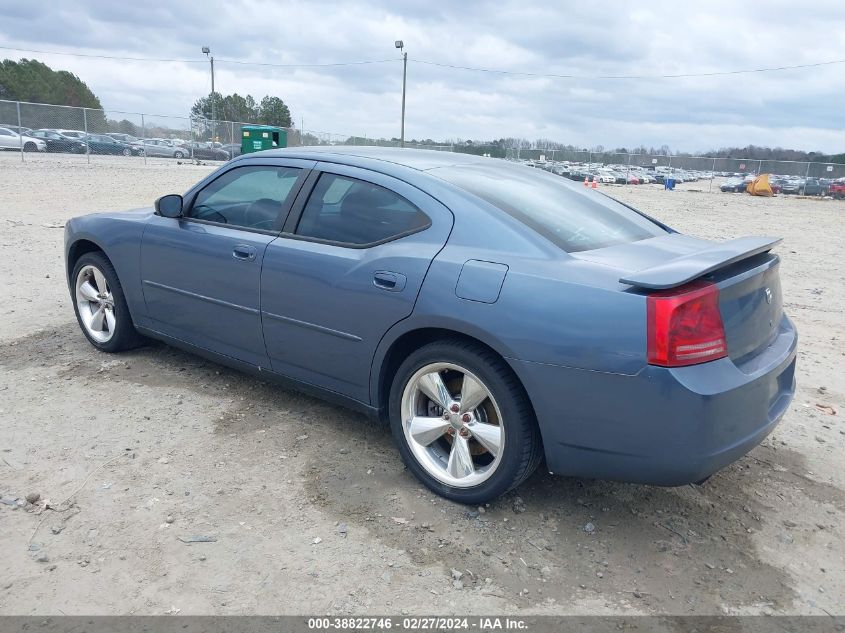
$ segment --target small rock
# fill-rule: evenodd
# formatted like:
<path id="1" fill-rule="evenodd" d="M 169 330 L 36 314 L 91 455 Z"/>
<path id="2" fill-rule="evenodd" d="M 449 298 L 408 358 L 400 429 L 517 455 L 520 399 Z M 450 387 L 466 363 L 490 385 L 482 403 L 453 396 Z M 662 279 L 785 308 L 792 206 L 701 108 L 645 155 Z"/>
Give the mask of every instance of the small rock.
<path id="1" fill-rule="evenodd" d="M 594 533 L 596 528 L 592 522 L 588 522 L 583 528 L 583 529 L 586 533 L 590 534 Z"/>
<path id="2" fill-rule="evenodd" d="M 312 540 L 312 544 L 316 545 L 322 542 L 322 540 L 320 537 L 316 537 Z"/>
<path id="3" fill-rule="evenodd" d="M 466 517 L 470 519 L 474 519 L 478 517 L 479 513 L 476 511 L 467 511 L 466 513 Z"/>
<path id="4" fill-rule="evenodd" d="M 595 573 L 598 578 L 603 578 L 604 576 L 603 572 L 599 571 Z"/>
<path id="5" fill-rule="evenodd" d="M 63 530 L 65 526 L 58 524 L 60 525 L 55 525 L 51 527 L 51 530 L 52 534 L 56 535 L 60 534 Z"/>
<path id="6" fill-rule="evenodd" d="M 548 566 L 543 566 L 540 570 L 540 572 L 542 576 L 546 576 L 550 575 L 552 569 Z"/>
<path id="7" fill-rule="evenodd" d="M 33 504 L 37 503 L 40 499 L 40 493 L 34 492 L 32 492 L 27 494 L 25 498 L 26 498 L 27 503 Z"/>
<path id="8" fill-rule="evenodd" d="M 168 515 L 165 520 L 165 521 L 167 524 L 171 524 L 174 522 L 174 518 L 172 515 Z"/>
<path id="9" fill-rule="evenodd" d="M 734 574 L 735 572 L 730 568 L 726 568 L 725 571 L 728 574 Z"/>
<path id="10" fill-rule="evenodd" d="M 36 556 L 35 561 L 40 563 L 44 563 L 49 562 L 49 558 L 47 554 L 44 552 L 42 552 Z"/>
<path id="11" fill-rule="evenodd" d="M 479 506 L 476 511 L 480 514 L 484 514 L 486 511 L 486 510 L 483 506 Z"/>
<path id="12" fill-rule="evenodd" d="M 638 591 L 634 591 L 633 594 L 634 597 L 639 599 L 643 597 L 642 593 Z"/>
<path id="13" fill-rule="evenodd" d="M 453 568 L 451 571 L 452 578 L 455 580 L 460 580 L 464 574 L 458 570 Z"/>
<path id="14" fill-rule="evenodd" d="M 340 536 L 344 538 L 347 536 L 348 528 L 346 523 L 340 522 L 337 527 L 337 531 Z"/>
<path id="15" fill-rule="evenodd" d="M 204 555 L 200 555 L 198 559 L 199 560 L 202 562 L 203 562 L 207 560 L 207 557 Z"/>
<path id="16" fill-rule="evenodd" d="M 709 563 L 705 563 L 705 567 L 709 569 L 710 570 L 714 570 L 715 568 L 715 566 L 714 565 Z"/>

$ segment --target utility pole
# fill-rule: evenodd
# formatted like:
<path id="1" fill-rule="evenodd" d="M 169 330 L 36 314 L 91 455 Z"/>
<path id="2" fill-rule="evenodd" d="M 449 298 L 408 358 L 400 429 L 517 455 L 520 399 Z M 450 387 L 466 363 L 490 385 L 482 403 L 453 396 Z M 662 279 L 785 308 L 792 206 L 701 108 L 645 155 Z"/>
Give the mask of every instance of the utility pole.
<path id="1" fill-rule="evenodd" d="M 407 60 L 407 52 L 404 51 L 404 42 L 401 40 L 397 40 L 394 47 L 399 48 L 403 55 L 403 73 L 402 96 L 401 119 L 400 147 L 405 147 L 405 115 L 406 93 Z"/>
<path id="2" fill-rule="evenodd" d="M 211 110 L 212 132 L 212 143 L 215 139 L 215 130 L 214 126 L 215 116 L 215 89 L 214 66 L 214 58 L 211 54 L 210 48 L 207 46 L 202 47 L 202 52 L 209 58 L 211 75 Z"/>

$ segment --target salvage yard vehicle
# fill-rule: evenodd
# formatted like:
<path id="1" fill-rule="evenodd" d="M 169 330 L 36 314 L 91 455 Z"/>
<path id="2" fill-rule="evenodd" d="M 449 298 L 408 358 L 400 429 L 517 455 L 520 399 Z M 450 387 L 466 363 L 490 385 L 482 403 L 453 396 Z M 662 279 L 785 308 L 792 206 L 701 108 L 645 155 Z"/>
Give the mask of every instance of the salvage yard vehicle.
<path id="1" fill-rule="evenodd" d="M 65 229 L 66 270 L 74 310 L 84 336 L 98 351 L 120 352 L 153 338 L 387 420 L 400 454 L 410 471 L 432 490 L 455 501 L 477 505 L 520 485 L 543 462 L 555 474 L 674 486 L 701 481 L 748 453 L 777 425 L 794 396 L 797 334 L 782 308 L 777 238 L 745 237 L 718 243 L 685 235 L 605 195 L 546 172 L 495 159 L 435 151 L 388 148 L 331 147 L 272 150 L 241 156 L 221 166 L 185 193 L 162 196 L 153 207 L 71 218 Z"/>
<path id="2" fill-rule="evenodd" d="M 28 151 L 47 151 L 47 146 L 44 140 L 25 135 L 20 135 L 15 131 L 4 127 L 0 127 L 0 150 L 8 149 Z"/>
<path id="3" fill-rule="evenodd" d="M 189 156 L 190 151 L 188 148 L 177 145 L 168 139 L 158 139 L 154 138 L 142 140 L 143 152 L 149 157 L 164 157 L 181 159 Z"/>
<path id="4" fill-rule="evenodd" d="M 130 145 L 116 140 L 109 136 L 97 134 L 89 134 L 80 138 L 88 147 L 88 151 L 92 154 L 122 155 L 127 156 L 131 156 L 133 152 Z"/>
<path id="5" fill-rule="evenodd" d="M 742 178 L 732 178 L 721 184 L 720 189 L 723 192 L 742 193 L 746 191 L 749 182 Z"/>
<path id="6" fill-rule="evenodd" d="M 34 138 L 38 138 L 46 142 L 46 152 L 78 153 L 83 154 L 87 152 L 87 145 L 82 140 L 65 136 L 53 130 L 44 129 L 31 132 L 31 134 Z"/>

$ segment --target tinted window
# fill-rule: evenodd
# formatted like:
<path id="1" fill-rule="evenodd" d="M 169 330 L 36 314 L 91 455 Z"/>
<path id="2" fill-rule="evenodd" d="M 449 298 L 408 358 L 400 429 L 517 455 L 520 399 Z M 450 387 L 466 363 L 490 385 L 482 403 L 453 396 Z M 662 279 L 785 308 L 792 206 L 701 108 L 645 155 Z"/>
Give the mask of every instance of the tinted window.
<path id="1" fill-rule="evenodd" d="M 428 217 L 404 198 L 381 186 L 348 177 L 325 173 L 320 177 L 304 209 L 296 231 L 298 235 L 347 244 L 361 245 L 379 242 L 416 231 L 431 225 Z"/>
<path id="2" fill-rule="evenodd" d="M 5 136 L 12 136 L 12 133 L 5 129 L 1 128 L 0 129 L 0 135 Z"/>
<path id="3" fill-rule="evenodd" d="M 484 165 L 453 166 L 431 169 L 428 173 L 439 177 L 483 199 L 517 219 L 567 252 L 577 252 L 645 239 L 667 233 L 664 229 L 632 210 L 606 196 L 590 190 L 575 189 L 562 178 L 539 170 L 492 161 Z"/>
<path id="4" fill-rule="evenodd" d="M 192 206 L 189 217 L 211 221 L 234 226 L 266 230 L 273 230 L 284 203 L 291 191 L 301 171 L 299 168 L 267 166 L 253 166 L 232 169 L 213 181 L 198 193 Z"/>

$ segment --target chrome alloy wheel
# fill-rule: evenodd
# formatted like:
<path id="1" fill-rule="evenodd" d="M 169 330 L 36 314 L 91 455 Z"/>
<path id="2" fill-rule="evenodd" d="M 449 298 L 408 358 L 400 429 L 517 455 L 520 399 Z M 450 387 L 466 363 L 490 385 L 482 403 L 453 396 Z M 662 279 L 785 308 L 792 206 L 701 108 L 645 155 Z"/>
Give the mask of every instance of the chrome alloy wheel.
<path id="1" fill-rule="evenodd" d="M 99 269 L 91 265 L 86 265 L 80 269 L 75 283 L 77 307 L 82 322 L 86 331 L 91 338 L 100 343 L 106 343 L 112 338 L 116 325 L 116 319 L 114 311 L 114 299 L 105 277 Z"/>
<path id="2" fill-rule="evenodd" d="M 433 363 L 420 368 L 408 381 L 402 395 L 401 406 L 402 426 L 407 443 L 418 462 L 432 477 L 447 485 L 460 488 L 477 486 L 492 476 L 500 463 L 505 441 L 503 422 L 499 408 L 487 387 L 474 375 L 462 367 L 449 363 Z"/>

